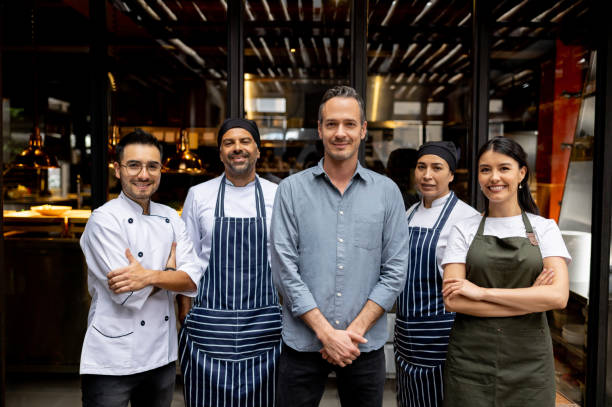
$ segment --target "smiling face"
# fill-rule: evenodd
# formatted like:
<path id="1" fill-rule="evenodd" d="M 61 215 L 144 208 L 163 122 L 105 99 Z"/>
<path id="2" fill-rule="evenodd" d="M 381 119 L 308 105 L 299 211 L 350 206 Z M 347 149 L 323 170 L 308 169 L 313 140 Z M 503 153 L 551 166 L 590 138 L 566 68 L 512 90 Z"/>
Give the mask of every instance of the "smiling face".
<path id="1" fill-rule="evenodd" d="M 357 154 L 361 140 L 365 138 L 367 124 L 365 121 L 361 125 L 361 116 L 358 102 L 354 98 L 346 97 L 333 97 L 324 104 L 322 111 L 322 119 L 318 124 L 318 128 L 319 136 L 323 142 L 325 153 L 325 158 L 334 161 L 357 160 Z"/>
<path id="2" fill-rule="evenodd" d="M 151 197 L 157 190 L 160 184 L 161 174 L 159 170 L 151 172 L 147 169 L 147 165 L 161 167 L 161 155 L 159 149 L 153 145 L 136 143 L 126 145 L 120 157 L 121 162 L 114 162 L 115 175 L 121 182 L 122 190 L 126 196 L 138 203 L 144 208 L 148 208 L 148 204 Z M 141 167 L 140 171 L 135 175 L 129 175 L 128 168 L 124 167 L 129 163 L 140 163 Z"/>
<path id="3" fill-rule="evenodd" d="M 430 203 L 439 198 L 449 193 L 449 183 L 453 181 L 454 175 L 450 170 L 448 163 L 442 158 L 436 155 L 430 154 L 425 154 L 418 159 L 415 171 L 415 179 L 416 185 L 423 197 L 424 203 Z"/>
<path id="4" fill-rule="evenodd" d="M 484 194 L 492 204 L 500 204 L 508 202 L 515 201 L 518 207 L 518 186 L 524 178 L 526 174 L 526 167 L 521 167 L 518 162 L 509 156 L 490 150 L 489 150 L 481 155 L 478 165 L 478 177 L 480 186 Z"/>
<path id="5" fill-rule="evenodd" d="M 240 178 L 254 176 L 256 162 L 260 155 L 258 147 L 252 136 L 247 130 L 240 128 L 232 128 L 225 133 L 222 137 L 220 145 L 220 158 L 224 165 L 226 174 L 231 181 L 234 178 Z"/>

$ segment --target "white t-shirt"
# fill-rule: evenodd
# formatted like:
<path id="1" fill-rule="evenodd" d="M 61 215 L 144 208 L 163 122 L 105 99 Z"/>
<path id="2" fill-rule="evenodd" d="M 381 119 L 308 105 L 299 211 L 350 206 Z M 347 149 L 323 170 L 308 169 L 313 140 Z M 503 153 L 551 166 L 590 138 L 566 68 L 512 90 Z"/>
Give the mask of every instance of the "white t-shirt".
<path id="1" fill-rule="evenodd" d="M 187 232 L 192 240 L 195 252 L 198 257 L 203 270 L 207 269 L 209 260 L 214 229 L 214 218 L 217 196 L 222 176 L 213 179 L 197 185 L 189 189 L 183 208 L 182 217 L 185 223 Z M 224 211 L 226 217 L 256 217 L 255 191 L 255 180 L 243 187 L 236 187 L 226 178 Z M 270 253 L 269 248 L 270 241 L 269 236 L 273 206 L 277 185 L 258 176 L 263 193 L 266 212 L 266 220 L 268 236 L 268 258 Z"/>
<path id="2" fill-rule="evenodd" d="M 555 221 L 551 219 L 547 219 L 527 212 L 528 218 L 533 228 L 543 258 L 550 257 L 563 257 L 567 263 L 571 262 L 571 257 L 566 247 L 560 231 Z M 478 215 L 464 220 L 456 224 L 451 231 L 448 244 L 442 264 L 457 263 L 465 264 L 469 248 L 477 232 L 482 217 Z M 483 235 L 492 235 L 500 238 L 515 237 L 526 237 L 526 230 L 521 215 L 507 217 L 488 217 L 485 222 Z"/>
<path id="3" fill-rule="evenodd" d="M 439 239 L 436 246 L 436 259 L 441 276 L 443 273 L 443 269 L 441 265 L 447 245 L 447 242 L 453 225 L 462 220 L 479 214 L 476 210 L 459 199 L 454 207 L 441 231 Z M 452 194 L 448 193 L 447 195 L 437 199 L 432 202 L 431 208 L 427 208 L 421 203 L 420 205 L 417 203 L 411 206 L 406 212 L 407 218 L 416 209 L 416 211 L 409 223 L 409 226 L 414 227 L 432 228 L 435 224 L 443 209 L 445 204 Z"/>

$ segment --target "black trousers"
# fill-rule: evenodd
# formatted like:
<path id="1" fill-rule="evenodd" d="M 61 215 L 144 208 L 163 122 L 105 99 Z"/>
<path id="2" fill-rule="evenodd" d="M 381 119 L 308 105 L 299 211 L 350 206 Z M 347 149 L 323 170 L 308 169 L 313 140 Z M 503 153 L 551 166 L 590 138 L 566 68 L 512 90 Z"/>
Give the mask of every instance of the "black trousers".
<path id="1" fill-rule="evenodd" d="M 283 343 L 282 351 L 279 359 L 278 382 L 276 397 L 278 407 L 317 407 L 323 395 L 327 378 L 332 371 L 336 373 L 339 397 L 343 407 L 378 407 L 382 406 L 385 377 L 385 357 L 383 348 L 369 352 L 362 352 L 360 356 L 349 365 L 342 367 L 330 364 L 324 360 L 319 352 L 298 352 Z"/>
<path id="2" fill-rule="evenodd" d="M 81 375 L 81 382 L 83 407 L 126 407 L 130 401 L 132 407 L 170 407 L 174 393 L 176 373 L 176 363 L 172 362 L 167 365 L 148 371 L 130 375 L 122 376 L 96 375 Z"/>

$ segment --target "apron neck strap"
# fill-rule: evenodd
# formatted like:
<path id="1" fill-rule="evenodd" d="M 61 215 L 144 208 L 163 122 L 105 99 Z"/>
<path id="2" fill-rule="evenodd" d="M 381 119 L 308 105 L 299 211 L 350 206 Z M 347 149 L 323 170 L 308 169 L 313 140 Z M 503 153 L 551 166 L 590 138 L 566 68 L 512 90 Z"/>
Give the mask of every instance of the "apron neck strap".
<path id="1" fill-rule="evenodd" d="M 255 180 L 255 201 L 257 217 L 261 217 L 265 218 L 266 214 L 265 203 L 261 186 L 258 178 L 256 175 Z M 224 174 L 221 180 L 218 192 L 215 210 L 215 217 L 225 217 L 224 207 L 225 197 L 226 176 Z"/>
<path id="2" fill-rule="evenodd" d="M 407 220 L 408 224 L 409 224 L 414 215 L 417 211 L 422 202 L 423 201 L 419 201 L 419 202 L 414 209 L 409 215 Z"/>
<path id="3" fill-rule="evenodd" d="M 444 226 L 458 199 L 453 191 L 451 190 L 450 195 L 446 201 L 442 210 L 436 222 L 433 227 L 435 229 L 442 229 Z"/>
<path id="4" fill-rule="evenodd" d="M 527 234 L 533 234 L 533 229 L 531 224 L 527 216 L 525 211 L 521 211 L 521 214 L 522 218 L 526 231 Z M 484 215 L 479 225 L 477 233 L 478 236 L 482 236 L 484 232 L 484 228 L 486 217 L 486 215 Z"/>
<path id="5" fill-rule="evenodd" d="M 533 229 L 531 224 L 525 211 L 523 211 L 521 212 L 523 221 L 526 231 L 527 234 L 533 234 Z"/>

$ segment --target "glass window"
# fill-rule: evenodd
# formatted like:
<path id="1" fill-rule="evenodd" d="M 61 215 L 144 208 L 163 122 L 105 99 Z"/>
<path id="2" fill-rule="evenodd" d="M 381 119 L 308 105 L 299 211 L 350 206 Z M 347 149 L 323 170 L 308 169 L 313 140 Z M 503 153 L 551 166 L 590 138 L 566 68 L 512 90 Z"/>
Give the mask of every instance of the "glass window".
<path id="1" fill-rule="evenodd" d="M 63 5 L 44 4 L 36 7 L 30 2 L 11 2 L 4 6 L 3 43 L 2 101 L 3 123 L 3 144 L 4 210 L 20 210 L 43 204 L 68 205 L 74 207 L 89 206 L 90 174 L 86 158 L 91 152 L 88 143 L 90 131 L 88 120 L 89 92 L 88 72 L 82 68 L 88 65 L 88 45 L 89 29 L 88 20 L 79 9 Z M 55 22 L 59 19 L 72 29 L 58 29 Z"/>
<path id="2" fill-rule="evenodd" d="M 454 142 L 460 151 L 460 159 L 452 187 L 461 199 L 468 201 L 467 142 L 471 100 L 470 81 L 472 69 L 469 55 L 471 47 L 471 1 L 441 2 L 384 2 L 370 1 L 368 26 L 367 101 L 368 136 L 366 142 L 366 163 L 369 168 L 388 175 L 401 187 L 406 207 L 419 200 L 413 182 L 416 150 L 423 142 L 445 140 Z"/>
<path id="3" fill-rule="evenodd" d="M 177 208 L 181 207 L 189 187 L 221 173 L 216 141 L 217 129 L 226 115 L 227 69 L 227 5 L 223 2 L 192 1 L 184 2 L 166 1 L 146 6 L 135 1 L 131 8 L 120 2 L 114 2 L 108 24 L 112 41 L 109 50 L 111 61 L 109 76 L 111 85 L 110 100 L 110 144 L 115 143 L 120 137 L 137 128 L 150 132 L 164 143 L 164 171 L 160 187 L 153 199 Z M 121 187 L 111 173 L 109 180 L 111 193 L 117 194 Z"/>
<path id="4" fill-rule="evenodd" d="M 317 164 L 323 154 L 317 131 L 318 109 L 320 101 L 325 91 L 333 86 L 349 84 L 350 59 L 350 2 L 345 0 L 334 2 L 299 2 L 295 1 L 265 2 L 245 1 L 244 101 L 246 117 L 257 122 L 262 138 L 261 157 L 258 162 L 258 173 L 271 180 L 278 181 L 286 176 Z"/>
<path id="5" fill-rule="evenodd" d="M 594 115 L 594 79 L 595 55 L 591 48 L 588 2 L 561 2 L 511 1 L 496 5 L 493 10 L 494 21 L 490 65 L 490 88 L 489 135 L 510 137 L 520 143 L 527 153 L 530 167 L 535 170 L 530 185 L 542 215 L 557 221 L 573 260 L 569 266 L 570 298 L 566 310 L 556 310 L 549 313 L 549 321 L 553 340 L 557 390 L 566 398 L 581 405 L 584 401 L 586 355 L 586 323 L 591 242 L 590 234 L 591 216 L 592 155 Z"/>

